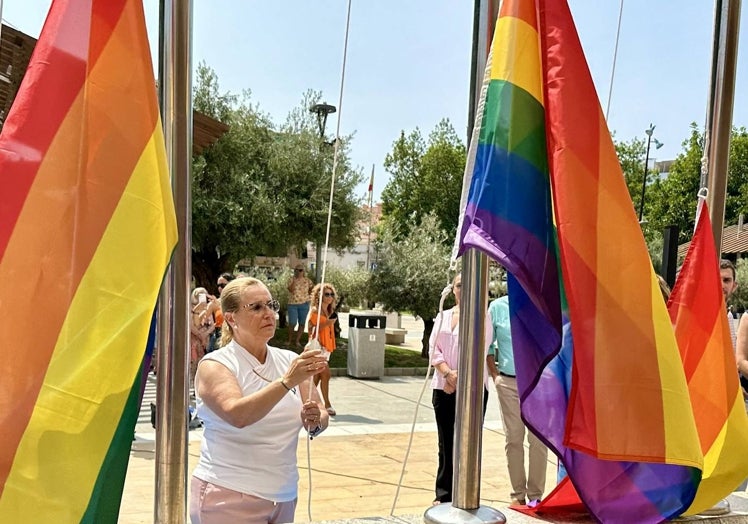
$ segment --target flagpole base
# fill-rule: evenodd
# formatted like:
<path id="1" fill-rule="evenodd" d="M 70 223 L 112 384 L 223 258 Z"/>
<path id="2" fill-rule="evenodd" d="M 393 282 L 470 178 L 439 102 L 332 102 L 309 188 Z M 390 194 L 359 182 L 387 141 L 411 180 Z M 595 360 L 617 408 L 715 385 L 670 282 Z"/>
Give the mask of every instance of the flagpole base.
<path id="1" fill-rule="evenodd" d="M 466 510 L 458 508 L 452 506 L 452 503 L 442 503 L 431 507 L 424 512 L 424 522 L 428 524 L 506 524 L 506 517 L 499 511 L 493 508 L 486 506 L 481 506 L 474 510 Z"/>

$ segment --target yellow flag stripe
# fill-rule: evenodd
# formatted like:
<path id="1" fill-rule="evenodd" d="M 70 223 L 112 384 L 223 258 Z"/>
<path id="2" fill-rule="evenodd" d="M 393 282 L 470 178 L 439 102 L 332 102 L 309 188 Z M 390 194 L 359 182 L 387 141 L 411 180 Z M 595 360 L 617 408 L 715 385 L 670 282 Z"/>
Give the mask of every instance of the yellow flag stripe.
<path id="1" fill-rule="evenodd" d="M 78 289 L 61 331 L 38 400 L 18 449 L 14 464 L 24 464 L 23 469 L 12 467 L 0 504 L 0 513 L 11 522 L 31 522 L 37 515 L 44 515 L 47 522 L 74 522 L 80 520 L 89 503 L 90 494 L 143 357 L 149 322 L 163 275 L 176 240 L 173 204 L 167 176 L 159 174 L 167 172 L 163 141 L 159 122 L 141 157 Z M 29 504 L 29 493 L 35 494 L 35 503 Z M 72 462 L 70 456 L 82 458 Z"/>

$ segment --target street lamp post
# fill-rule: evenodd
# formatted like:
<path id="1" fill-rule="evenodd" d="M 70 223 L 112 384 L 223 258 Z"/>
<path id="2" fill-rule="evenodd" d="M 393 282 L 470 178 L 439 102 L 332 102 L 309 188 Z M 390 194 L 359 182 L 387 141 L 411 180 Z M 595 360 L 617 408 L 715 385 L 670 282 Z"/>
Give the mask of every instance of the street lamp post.
<path id="1" fill-rule="evenodd" d="M 324 147 L 324 145 L 331 145 L 325 139 L 325 131 L 328 115 L 336 112 L 336 107 L 332 105 L 323 102 L 323 103 L 314 104 L 309 110 L 317 116 L 317 120 L 320 138 L 320 148 Z M 322 256 L 322 241 L 318 239 L 316 242 L 315 274 L 317 282 L 320 282 L 322 273 L 321 274 Z"/>
<path id="2" fill-rule="evenodd" d="M 649 128 L 645 130 L 647 137 L 647 144 L 645 158 L 641 197 L 639 211 L 639 222 L 642 223 L 643 219 L 643 212 L 645 199 L 645 195 L 648 175 L 648 166 L 651 142 L 654 141 L 656 149 L 661 148 L 664 144 L 655 138 L 652 138 L 653 132 L 655 128 L 655 124 L 650 124 Z"/>

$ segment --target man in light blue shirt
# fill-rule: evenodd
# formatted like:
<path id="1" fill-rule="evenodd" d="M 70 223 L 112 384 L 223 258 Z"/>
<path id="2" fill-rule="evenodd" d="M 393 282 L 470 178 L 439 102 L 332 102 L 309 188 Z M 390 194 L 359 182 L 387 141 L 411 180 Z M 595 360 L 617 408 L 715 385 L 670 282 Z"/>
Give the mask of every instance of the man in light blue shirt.
<path id="1" fill-rule="evenodd" d="M 493 341 L 489 350 L 489 356 L 487 360 L 488 368 L 497 390 L 506 442 L 505 446 L 510 482 L 512 486 L 511 501 L 513 505 L 536 505 L 542 497 L 545 488 L 547 461 L 547 448 L 536 436 L 526 429 L 520 415 L 520 403 L 518 394 L 511 335 L 509 303 L 508 296 L 504 296 L 490 303 L 489 312 L 493 328 Z M 529 473 L 525 471 L 524 436 L 527 431 L 529 446 Z"/>

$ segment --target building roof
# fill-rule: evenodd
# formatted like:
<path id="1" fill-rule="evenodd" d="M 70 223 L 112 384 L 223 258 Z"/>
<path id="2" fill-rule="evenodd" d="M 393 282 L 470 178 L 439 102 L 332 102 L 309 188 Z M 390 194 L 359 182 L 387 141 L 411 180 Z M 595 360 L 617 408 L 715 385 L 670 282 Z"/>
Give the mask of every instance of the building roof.
<path id="1" fill-rule="evenodd" d="M 722 235 L 722 254 L 736 254 L 748 252 L 748 227 L 741 225 L 740 231 L 738 225 L 732 225 L 724 228 Z M 690 241 L 678 246 L 678 257 L 683 259 L 690 245 Z"/>
<path id="2" fill-rule="evenodd" d="M 36 43 L 35 39 L 7 25 L 3 24 L 0 31 L 0 129 L 11 106 L 26 70 L 32 52 Z"/>
<path id="3" fill-rule="evenodd" d="M 2 24 L 0 32 L 0 130 L 16 96 L 37 40 L 36 39 L 9 26 Z M 201 154 L 207 147 L 213 144 L 224 134 L 228 131 L 229 126 L 204 114 L 193 111 L 193 143 L 192 147 L 193 155 Z"/>
<path id="4" fill-rule="evenodd" d="M 212 145 L 229 130 L 229 126 L 200 112 L 193 111 L 193 143 L 192 145 L 193 155 L 198 155 L 202 153 L 204 149 Z"/>

